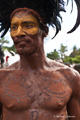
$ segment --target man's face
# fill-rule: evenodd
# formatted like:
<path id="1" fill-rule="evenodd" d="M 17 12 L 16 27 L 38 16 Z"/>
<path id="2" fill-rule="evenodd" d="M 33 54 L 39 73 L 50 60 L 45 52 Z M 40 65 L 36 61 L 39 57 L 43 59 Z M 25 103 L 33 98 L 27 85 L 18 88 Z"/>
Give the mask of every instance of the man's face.
<path id="1" fill-rule="evenodd" d="M 41 46 L 43 42 L 42 43 L 43 39 L 42 35 L 43 31 L 40 29 L 39 24 L 39 23 L 36 17 L 35 17 L 31 14 L 26 11 L 19 11 L 17 12 L 13 15 L 13 16 L 11 20 L 11 36 L 14 42 L 17 52 L 17 53 L 21 55 L 22 54 L 31 54 L 35 53 L 38 49 L 40 49 Z"/>

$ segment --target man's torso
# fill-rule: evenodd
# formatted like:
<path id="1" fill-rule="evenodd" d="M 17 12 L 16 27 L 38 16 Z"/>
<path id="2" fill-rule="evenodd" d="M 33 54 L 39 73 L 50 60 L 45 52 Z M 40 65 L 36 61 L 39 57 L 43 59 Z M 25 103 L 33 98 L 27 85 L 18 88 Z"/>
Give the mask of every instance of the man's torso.
<path id="1" fill-rule="evenodd" d="M 16 120 L 14 119 L 21 120 L 56 120 L 58 119 L 65 120 L 67 103 L 69 100 L 70 99 L 72 90 L 71 89 L 67 81 L 66 76 L 64 76 L 58 71 L 46 71 L 37 73 L 32 71 L 30 72 L 15 70 L 11 71 L 8 71 L 6 76 L 4 75 L 1 86 L 0 87 L 0 100 L 2 104 L 3 108 L 3 120 Z"/>

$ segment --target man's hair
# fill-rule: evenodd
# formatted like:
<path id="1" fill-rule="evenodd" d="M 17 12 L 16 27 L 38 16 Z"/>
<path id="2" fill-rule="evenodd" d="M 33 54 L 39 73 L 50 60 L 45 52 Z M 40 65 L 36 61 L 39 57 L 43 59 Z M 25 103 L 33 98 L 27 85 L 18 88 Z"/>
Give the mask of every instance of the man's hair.
<path id="1" fill-rule="evenodd" d="M 59 31 L 60 29 L 61 31 L 61 24 L 60 20 L 61 18 L 60 13 L 61 11 L 65 12 L 64 5 L 65 4 L 63 0 L 0 0 L 0 27 L 1 25 L 0 30 L 1 33 L 2 31 L 1 37 L 2 37 L 6 34 L 10 27 L 10 16 L 12 12 L 16 9 L 21 8 L 29 8 L 34 10 L 39 13 L 41 17 L 45 20 L 45 24 L 47 25 L 47 24 L 52 26 L 54 27 L 55 25 L 56 29 L 56 33 L 55 36 Z M 79 16 L 80 18 L 80 9 L 79 11 L 80 7 L 79 9 L 80 5 L 80 0 L 75 0 L 76 2 L 76 3 L 78 10 L 78 15 L 76 23 L 76 25 L 77 27 L 80 23 Z M 76 27 L 72 29 L 72 31 L 76 29 Z"/>

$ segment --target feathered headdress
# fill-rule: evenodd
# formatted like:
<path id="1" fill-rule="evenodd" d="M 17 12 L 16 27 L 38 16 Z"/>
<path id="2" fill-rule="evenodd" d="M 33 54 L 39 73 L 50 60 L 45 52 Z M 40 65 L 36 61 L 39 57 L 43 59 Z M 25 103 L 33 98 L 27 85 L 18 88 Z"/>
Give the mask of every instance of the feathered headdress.
<path id="1" fill-rule="evenodd" d="M 61 31 L 61 25 L 59 19 L 60 17 L 61 19 L 60 12 L 60 11 L 64 11 L 65 13 L 64 5 L 64 1 L 62 0 L 0 0 L 0 27 L 1 25 L 0 29 L 0 33 L 1 31 L 2 33 L 1 37 L 3 37 L 7 32 L 10 27 L 10 16 L 13 11 L 18 8 L 22 8 L 26 7 L 34 10 L 39 13 L 41 17 L 45 20 L 45 23 L 53 26 L 53 28 L 55 24 L 56 28 L 56 35 L 59 31 L 60 29 Z M 78 14 L 76 23 L 74 27 L 70 32 L 74 31 L 78 26 L 80 23 L 80 7 L 79 9 L 80 4 L 80 0 L 75 0 L 78 10 Z"/>

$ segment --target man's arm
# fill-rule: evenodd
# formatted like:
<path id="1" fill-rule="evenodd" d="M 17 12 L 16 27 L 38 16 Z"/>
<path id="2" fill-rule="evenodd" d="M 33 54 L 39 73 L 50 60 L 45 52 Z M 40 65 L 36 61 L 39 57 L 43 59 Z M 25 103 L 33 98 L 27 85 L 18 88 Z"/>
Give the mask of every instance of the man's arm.
<path id="1" fill-rule="evenodd" d="M 5 76 L 7 75 L 7 71 L 2 69 L 0 71 L 0 92 L 1 92 L 1 86 L 4 81 Z M 0 120 L 2 120 L 2 103 L 0 98 Z M 1 99 L 1 95 L 0 97 Z M 1 94 L 1 93 L 0 93 L 0 94 Z"/>
<path id="2" fill-rule="evenodd" d="M 80 120 L 80 74 L 76 73 L 75 72 L 74 80 L 71 81 L 72 93 L 72 95 L 68 103 L 67 108 L 68 116 L 68 120 Z"/>

